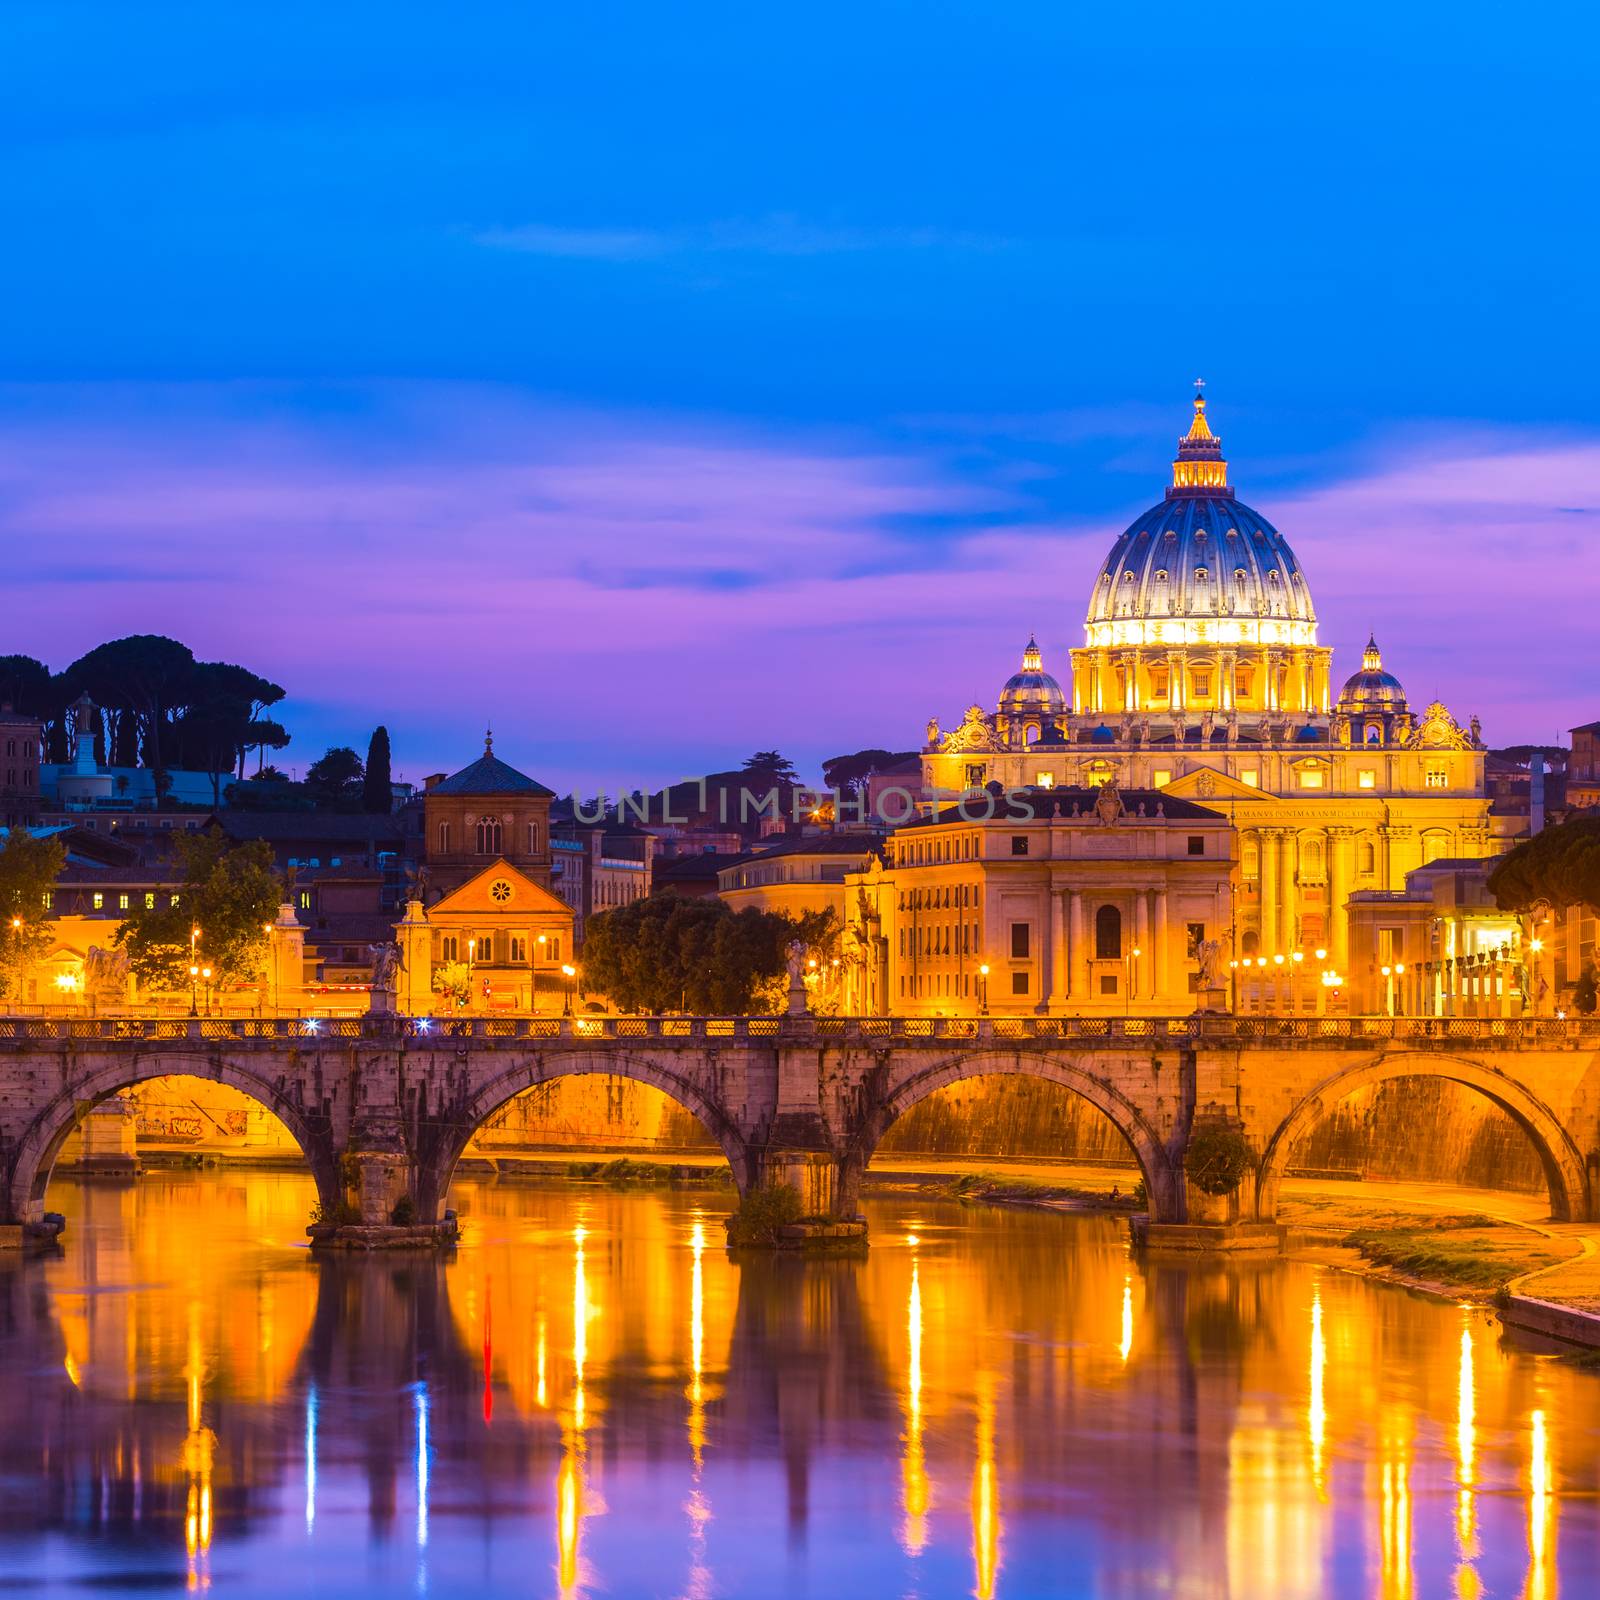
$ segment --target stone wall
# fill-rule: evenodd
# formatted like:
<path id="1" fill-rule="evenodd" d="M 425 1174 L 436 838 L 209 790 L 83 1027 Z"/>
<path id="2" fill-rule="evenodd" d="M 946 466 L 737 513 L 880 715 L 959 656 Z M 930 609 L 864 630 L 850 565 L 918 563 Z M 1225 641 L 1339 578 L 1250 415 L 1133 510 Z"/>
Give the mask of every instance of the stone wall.
<path id="1" fill-rule="evenodd" d="M 1081 1096 L 1055 1083 L 1013 1076 L 992 1076 L 970 1080 L 941 1089 L 910 1109 L 889 1131 L 878 1148 L 883 1154 L 952 1157 L 1005 1157 L 1072 1160 L 1135 1166 L 1129 1145 L 1108 1118 Z"/>

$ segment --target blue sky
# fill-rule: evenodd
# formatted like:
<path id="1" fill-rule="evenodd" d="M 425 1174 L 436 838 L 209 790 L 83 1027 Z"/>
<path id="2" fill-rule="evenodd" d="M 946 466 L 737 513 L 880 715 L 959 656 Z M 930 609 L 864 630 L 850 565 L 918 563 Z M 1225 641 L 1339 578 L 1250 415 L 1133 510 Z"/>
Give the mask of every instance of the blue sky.
<path id="1" fill-rule="evenodd" d="M 21 594 L 7 644 L 61 666 L 105 635 L 152 628 L 270 672 L 290 688 L 291 764 L 387 722 L 408 775 L 468 760 L 488 718 L 506 755 L 562 786 L 668 778 L 778 743 L 806 764 L 860 744 L 912 745 L 926 718 L 992 699 L 1031 628 L 1062 672 L 1103 548 L 1161 490 L 1193 377 L 1203 374 L 1239 492 L 1291 538 L 1344 671 L 1372 626 L 1414 697 L 1482 715 L 1491 740 L 1541 738 L 1600 713 L 1599 407 L 1594 306 L 1597 24 L 1587 8 L 978 5 L 206 6 L 12 3 L 0 27 L 0 145 L 10 245 L 0 256 L 0 520 Z"/>

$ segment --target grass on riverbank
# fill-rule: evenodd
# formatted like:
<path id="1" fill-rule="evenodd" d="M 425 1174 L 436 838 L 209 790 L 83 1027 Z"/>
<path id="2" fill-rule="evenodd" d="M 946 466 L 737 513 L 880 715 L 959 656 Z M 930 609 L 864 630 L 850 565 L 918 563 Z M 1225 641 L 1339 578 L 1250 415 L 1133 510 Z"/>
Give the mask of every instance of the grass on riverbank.
<path id="1" fill-rule="evenodd" d="M 727 1169 L 643 1161 L 622 1157 L 613 1159 L 569 1162 L 562 1167 L 550 1169 L 566 1177 L 618 1187 L 641 1185 L 685 1184 L 732 1186 L 732 1175 Z"/>
<path id="2" fill-rule="evenodd" d="M 1569 1259 L 1578 1252 L 1576 1241 L 1554 1238 L 1478 1212 L 1420 1212 L 1382 1205 L 1364 1205 L 1338 1197 L 1315 1195 L 1282 1198 L 1279 1220 L 1292 1229 L 1313 1232 L 1325 1240 L 1357 1250 L 1370 1264 L 1427 1288 L 1491 1294 L 1521 1274 Z"/>
<path id="3" fill-rule="evenodd" d="M 1142 1209 L 1145 1203 L 1142 1183 L 1115 1195 L 1102 1188 L 1089 1188 L 1043 1182 L 1014 1176 L 1003 1172 L 981 1171 L 934 1182 L 928 1187 L 957 1199 L 1030 1204 L 1072 1205 L 1131 1212 Z"/>

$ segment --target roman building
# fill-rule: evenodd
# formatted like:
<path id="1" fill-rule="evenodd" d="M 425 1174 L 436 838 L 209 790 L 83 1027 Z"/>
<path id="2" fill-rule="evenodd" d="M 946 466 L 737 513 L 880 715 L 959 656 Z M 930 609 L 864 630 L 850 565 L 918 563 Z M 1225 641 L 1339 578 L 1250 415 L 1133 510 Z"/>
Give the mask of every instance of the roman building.
<path id="1" fill-rule="evenodd" d="M 921 760 L 924 789 L 947 796 L 998 782 L 1007 789 L 1117 785 L 1216 810 L 1238 832 L 1231 908 L 1224 935 L 1230 958 L 1321 958 L 1341 974 L 1350 954 L 1347 904 L 1352 893 L 1403 891 L 1408 873 L 1436 859 L 1477 859 L 1494 851 L 1477 719 L 1465 727 L 1436 699 L 1418 711 L 1370 638 L 1359 669 L 1339 687 L 1329 647 L 1322 645 L 1308 577 L 1284 535 L 1237 497 L 1199 395 L 1164 497 L 1118 536 L 1089 586 L 1082 646 L 1071 651 L 1065 686 L 1050 674 L 1034 638 L 991 713 L 972 705 L 954 730 L 930 721 Z"/>

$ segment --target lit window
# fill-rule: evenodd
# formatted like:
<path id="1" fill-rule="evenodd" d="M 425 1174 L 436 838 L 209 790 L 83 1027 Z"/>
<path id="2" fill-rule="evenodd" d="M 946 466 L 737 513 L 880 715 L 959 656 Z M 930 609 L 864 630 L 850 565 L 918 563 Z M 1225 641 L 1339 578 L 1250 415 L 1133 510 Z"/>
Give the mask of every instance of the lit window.
<path id="1" fill-rule="evenodd" d="M 130 895 L 125 892 L 118 895 L 118 909 L 126 911 L 130 906 Z"/>
<path id="2" fill-rule="evenodd" d="M 1246 786 L 1254 788 L 1259 786 L 1259 771 L 1255 769 L 1247 769 L 1240 772 L 1240 779 Z"/>
<path id="3" fill-rule="evenodd" d="M 309 891 L 300 891 L 299 896 L 299 905 L 300 909 L 310 910 L 311 906 L 311 895 Z"/>
<path id="4" fill-rule="evenodd" d="M 1153 787 L 1162 788 L 1170 783 L 1172 775 L 1170 769 L 1156 769 L 1152 776 Z"/>
<path id="5" fill-rule="evenodd" d="M 155 894 L 152 892 L 146 892 L 144 899 L 145 910 L 153 910 L 155 907 Z"/>
<path id="6" fill-rule="evenodd" d="M 1325 787 L 1324 773 L 1320 769 L 1312 768 L 1302 769 L 1299 775 L 1299 786 L 1303 789 L 1320 789 Z"/>
<path id="7" fill-rule="evenodd" d="M 1055 783 L 1054 773 L 1047 771 L 1040 771 L 1036 777 L 1036 786 L 1045 789 L 1052 788 Z"/>
<path id="8" fill-rule="evenodd" d="M 1194 695 L 1198 698 L 1209 697 L 1211 692 L 1209 672 L 1200 672 L 1196 671 L 1192 677 Z"/>
<path id="9" fill-rule="evenodd" d="M 1376 772 L 1371 769 L 1363 769 L 1358 774 L 1358 786 L 1363 789 L 1373 789 L 1376 785 Z"/>
<path id="10" fill-rule="evenodd" d="M 1441 789 L 1448 787 L 1448 770 L 1441 766 L 1431 766 L 1426 769 L 1425 776 L 1425 784 L 1426 788 Z"/>
<path id="11" fill-rule="evenodd" d="M 104 903 L 104 895 L 100 892 L 95 892 L 92 897 L 92 901 L 93 909 L 98 910 L 103 909 Z"/>

